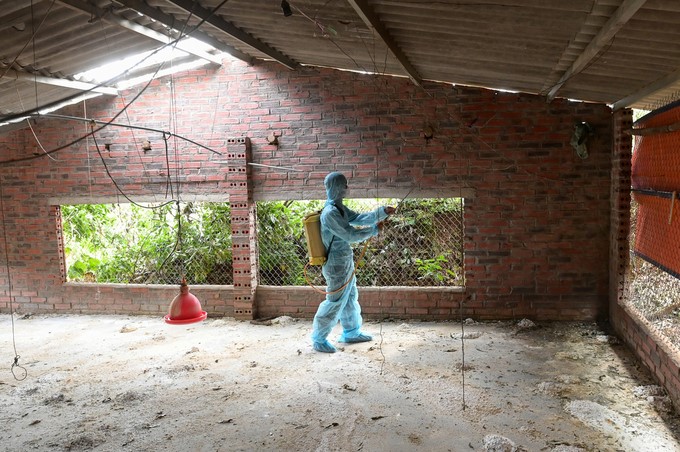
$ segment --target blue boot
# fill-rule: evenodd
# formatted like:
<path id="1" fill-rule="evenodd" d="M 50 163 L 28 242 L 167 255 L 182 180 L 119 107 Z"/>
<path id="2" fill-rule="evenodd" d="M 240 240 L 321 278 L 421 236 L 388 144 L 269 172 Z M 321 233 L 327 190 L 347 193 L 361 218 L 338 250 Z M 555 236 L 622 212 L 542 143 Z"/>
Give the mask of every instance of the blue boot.
<path id="1" fill-rule="evenodd" d="M 339 337 L 338 341 L 340 342 L 347 343 L 356 343 L 372 341 L 373 337 L 370 335 L 364 333 L 360 333 L 356 336 L 350 337 L 346 337 L 344 333 Z"/>
<path id="2" fill-rule="evenodd" d="M 313 347 L 315 351 L 326 353 L 334 353 L 337 351 L 335 347 L 326 340 L 322 341 L 324 342 L 313 342 Z"/>

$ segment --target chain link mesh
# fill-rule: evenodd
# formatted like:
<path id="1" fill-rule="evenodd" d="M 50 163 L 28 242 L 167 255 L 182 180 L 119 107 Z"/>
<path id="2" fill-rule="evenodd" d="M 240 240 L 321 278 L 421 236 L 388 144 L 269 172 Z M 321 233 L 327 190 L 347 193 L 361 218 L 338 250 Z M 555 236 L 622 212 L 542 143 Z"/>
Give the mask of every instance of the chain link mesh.
<path id="1" fill-rule="evenodd" d="M 463 284 L 463 199 L 450 199 L 435 199 L 407 200 L 402 203 L 397 214 L 388 219 L 380 236 L 370 239 L 364 253 L 364 243 L 354 245 L 354 254 L 357 265 L 356 277 L 358 286 L 459 286 Z M 326 286 L 319 266 L 308 266 L 306 281 L 304 268 L 308 259 L 302 221 L 305 214 L 322 208 L 323 203 L 319 201 L 258 202 L 259 278 L 260 284 L 281 286 L 288 285 L 303 285 Z M 376 208 L 376 201 L 356 200 L 346 200 L 346 205 L 359 213 Z M 378 205 L 397 204 L 399 200 L 379 200 Z M 288 213 L 282 214 L 287 207 Z M 363 259 L 359 260 L 363 252 Z"/>

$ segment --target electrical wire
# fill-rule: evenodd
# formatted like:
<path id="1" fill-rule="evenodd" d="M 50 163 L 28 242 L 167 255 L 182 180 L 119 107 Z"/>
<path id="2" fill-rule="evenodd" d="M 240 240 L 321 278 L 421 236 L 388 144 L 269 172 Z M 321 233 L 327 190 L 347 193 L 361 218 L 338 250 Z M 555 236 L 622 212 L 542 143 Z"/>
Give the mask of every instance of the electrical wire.
<path id="1" fill-rule="evenodd" d="M 137 203 L 126 194 L 120 187 L 111 173 L 102 154 L 95 135 L 91 134 L 92 135 L 94 144 L 101 161 L 104 167 L 106 173 L 118 191 L 127 201 L 136 206 L 141 208 L 152 209 L 156 209 L 172 203 L 174 200 L 168 201 L 157 206 L 146 206 L 142 204 Z M 95 127 L 91 123 L 91 128 Z"/>
<path id="2" fill-rule="evenodd" d="M 179 214 L 179 199 L 172 199 L 159 205 L 149 206 L 137 203 L 133 200 L 125 193 L 121 189 L 109 171 L 108 167 L 104 159 L 96 139 L 96 136 L 93 135 L 93 140 L 97 151 L 104 166 L 106 172 L 116 188 L 117 188 L 120 194 L 132 204 L 141 208 L 154 210 L 159 209 L 173 203 L 177 203 L 178 209 L 178 216 Z M 178 226 L 178 235 L 175 241 L 173 248 L 157 268 L 162 269 L 170 258 L 177 250 L 180 245 L 180 234 L 181 222 Z M 167 141 L 163 140 L 166 144 L 167 147 Z"/>
<path id="3" fill-rule="evenodd" d="M 0 118 L 0 122 L 6 122 L 37 114 L 41 110 L 49 108 L 75 99 L 98 88 L 109 85 L 117 80 L 127 76 L 131 71 L 162 50 L 167 47 L 176 45 L 179 41 L 190 35 L 197 30 L 225 4 L 229 0 L 223 0 L 190 31 L 184 34 L 180 34 L 177 38 L 159 47 L 126 71 L 107 80 L 93 86 L 88 89 L 36 108 L 26 111 L 6 116 Z M 166 62 L 162 62 L 155 71 L 151 79 L 135 97 L 117 113 L 111 121 L 117 119 L 133 103 L 146 91 L 157 74 Z M 76 140 L 47 152 L 49 154 L 63 150 L 85 139 L 85 137 L 81 137 Z M 0 161 L 0 164 L 13 163 L 39 158 L 42 156 L 35 156 L 25 158 Z M 105 126 L 97 130 L 102 130 Z"/>
<path id="4" fill-rule="evenodd" d="M 37 135 L 30 122 L 30 118 L 26 118 L 26 122 L 31 132 L 39 147 L 51 160 L 56 161 L 57 159 L 48 154 L 47 155 L 47 151 L 42 144 Z M 15 87 L 17 94 L 18 99 L 22 109 L 25 109 L 23 102 L 19 89 L 17 85 L 17 81 L 15 79 Z"/>
<path id="5" fill-rule="evenodd" d="M 149 178 L 149 172 L 146 165 L 144 163 L 140 150 L 141 146 L 136 136 L 134 128 L 130 127 L 130 130 L 132 138 L 133 147 L 136 151 L 145 178 Z M 112 46 L 111 46 L 106 28 L 103 21 L 98 21 L 106 45 L 110 52 Z M 126 109 L 125 113 L 125 117 L 128 126 L 132 126 L 132 122 L 129 115 L 129 113 Z M 118 96 L 124 104 L 127 102 L 123 93 L 119 91 Z M 86 145 L 87 149 L 88 161 L 89 164 L 89 138 Z M 87 118 L 86 107 L 84 107 L 84 118 Z M 154 202 L 157 202 L 156 193 L 153 193 Z M 84 106 L 86 105 L 85 99 L 83 102 Z M 91 183 L 90 185 L 90 191 L 91 189 Z"/>
<path id="6" fill-rule="evenodd" d="M 35 68 L 37 67 L 36 48 L 36 42 L 35 37 L 31 41 L 32 45 L 33 67 Z M 33 87 L 34 85 L 35 99 L 35 105 L 38 106 L 39 102 L 38 87 L 37 78 L 34 72 L 34 82 Z M 34 9 L 33 0 L 31 0 L 30 6 L 31 22 L 31 26 L 33 29 L 35 21 L 34 14 Z M 34 36 L 36 32 L 34 32 L 33 35 Z"/>

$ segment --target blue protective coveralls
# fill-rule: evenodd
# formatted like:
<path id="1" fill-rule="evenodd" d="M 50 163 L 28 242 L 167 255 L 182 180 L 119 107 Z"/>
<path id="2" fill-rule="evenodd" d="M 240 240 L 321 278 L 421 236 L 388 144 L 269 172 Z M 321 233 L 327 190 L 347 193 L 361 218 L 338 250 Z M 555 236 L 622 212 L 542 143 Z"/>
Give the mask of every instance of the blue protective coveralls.
<path id="1" fill-rule="evenodd" d="M 324 181 L 327 195 L 327 199 L 320 218 L 322 239 L 327 252 L 327 260 L 321 269 L 327 283 L 327 292 L 333 292 L 349 281 L 343 290 L 325 295 L 326 299 L 321 303 L 314 318 L 313 325 L 312 340 L 314 349 L 321 352 L 332 353 L 336 351 L 335 347 L 328 342 L 327 337 L 340 319 L 343 330 L 338 342 L 361 342 L 373 340 L 371 336 L 360 332 L 362 320 L 354 271 L 353 251 L 350 244 L 364 241 L 378 234 L 377 223 L 388 217 L 383 206 L 371 212 L 359 214 L 344 206 L 342 202 L 347 192 L 347 179 L 340 173 L 334 172 L 327 175 Z"/>

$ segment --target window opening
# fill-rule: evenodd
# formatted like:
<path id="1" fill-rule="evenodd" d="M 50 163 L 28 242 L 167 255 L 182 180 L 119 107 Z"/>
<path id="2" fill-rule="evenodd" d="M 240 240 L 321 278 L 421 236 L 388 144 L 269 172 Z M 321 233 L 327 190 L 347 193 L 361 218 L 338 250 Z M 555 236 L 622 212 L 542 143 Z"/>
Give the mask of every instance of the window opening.
<path id="1" fill-rule="evenodd" d="M 60 206 L 66 266 L 66 280 L 74 282 L 149 284 L 179 284 L 184 274 L 189 285 L 204 285 L 209 284 L 228 285 L 233 283 L 232 251 L 229 203 L 208 202 L 181 202 L 179 211 L 182 216 L 182 244 L 179 248 L 177 229 L 177 205 L 173 203 L 154 208 L 145 208 L 132 204 L 88 204 Z"/>
<path id="2" fill-rule="evenodd" d="M 462 198 L 404 199 L 397 215 L 390 217 L 380 237 L 371 239 L 363 259 L 357 266 L 357 285 L 367 287 L 407 286 L 420 287 L 441 287 L 462 286 L 464 267 L 462 240 L 464 236 L 463 209 L 464 203 Z M 270 201 L 257 203 L 259 264 L 259 284 L 276 286 L 306 285 L 303 269 L 308 259 L 302 221 L 306 213 L 323 208 L 324 201 Z M 349 199 L 344 202 L 351 209 L 361 212 L 372 210 L 378 205 L 396 205 L 402 200 L 394 199 Z M 307 271 L 310 282 L 316 286 L 326 285 L 319 266 L 310 266 Z M 356 262 L 364 244 L 356 244 L 354 248 Z"/>

